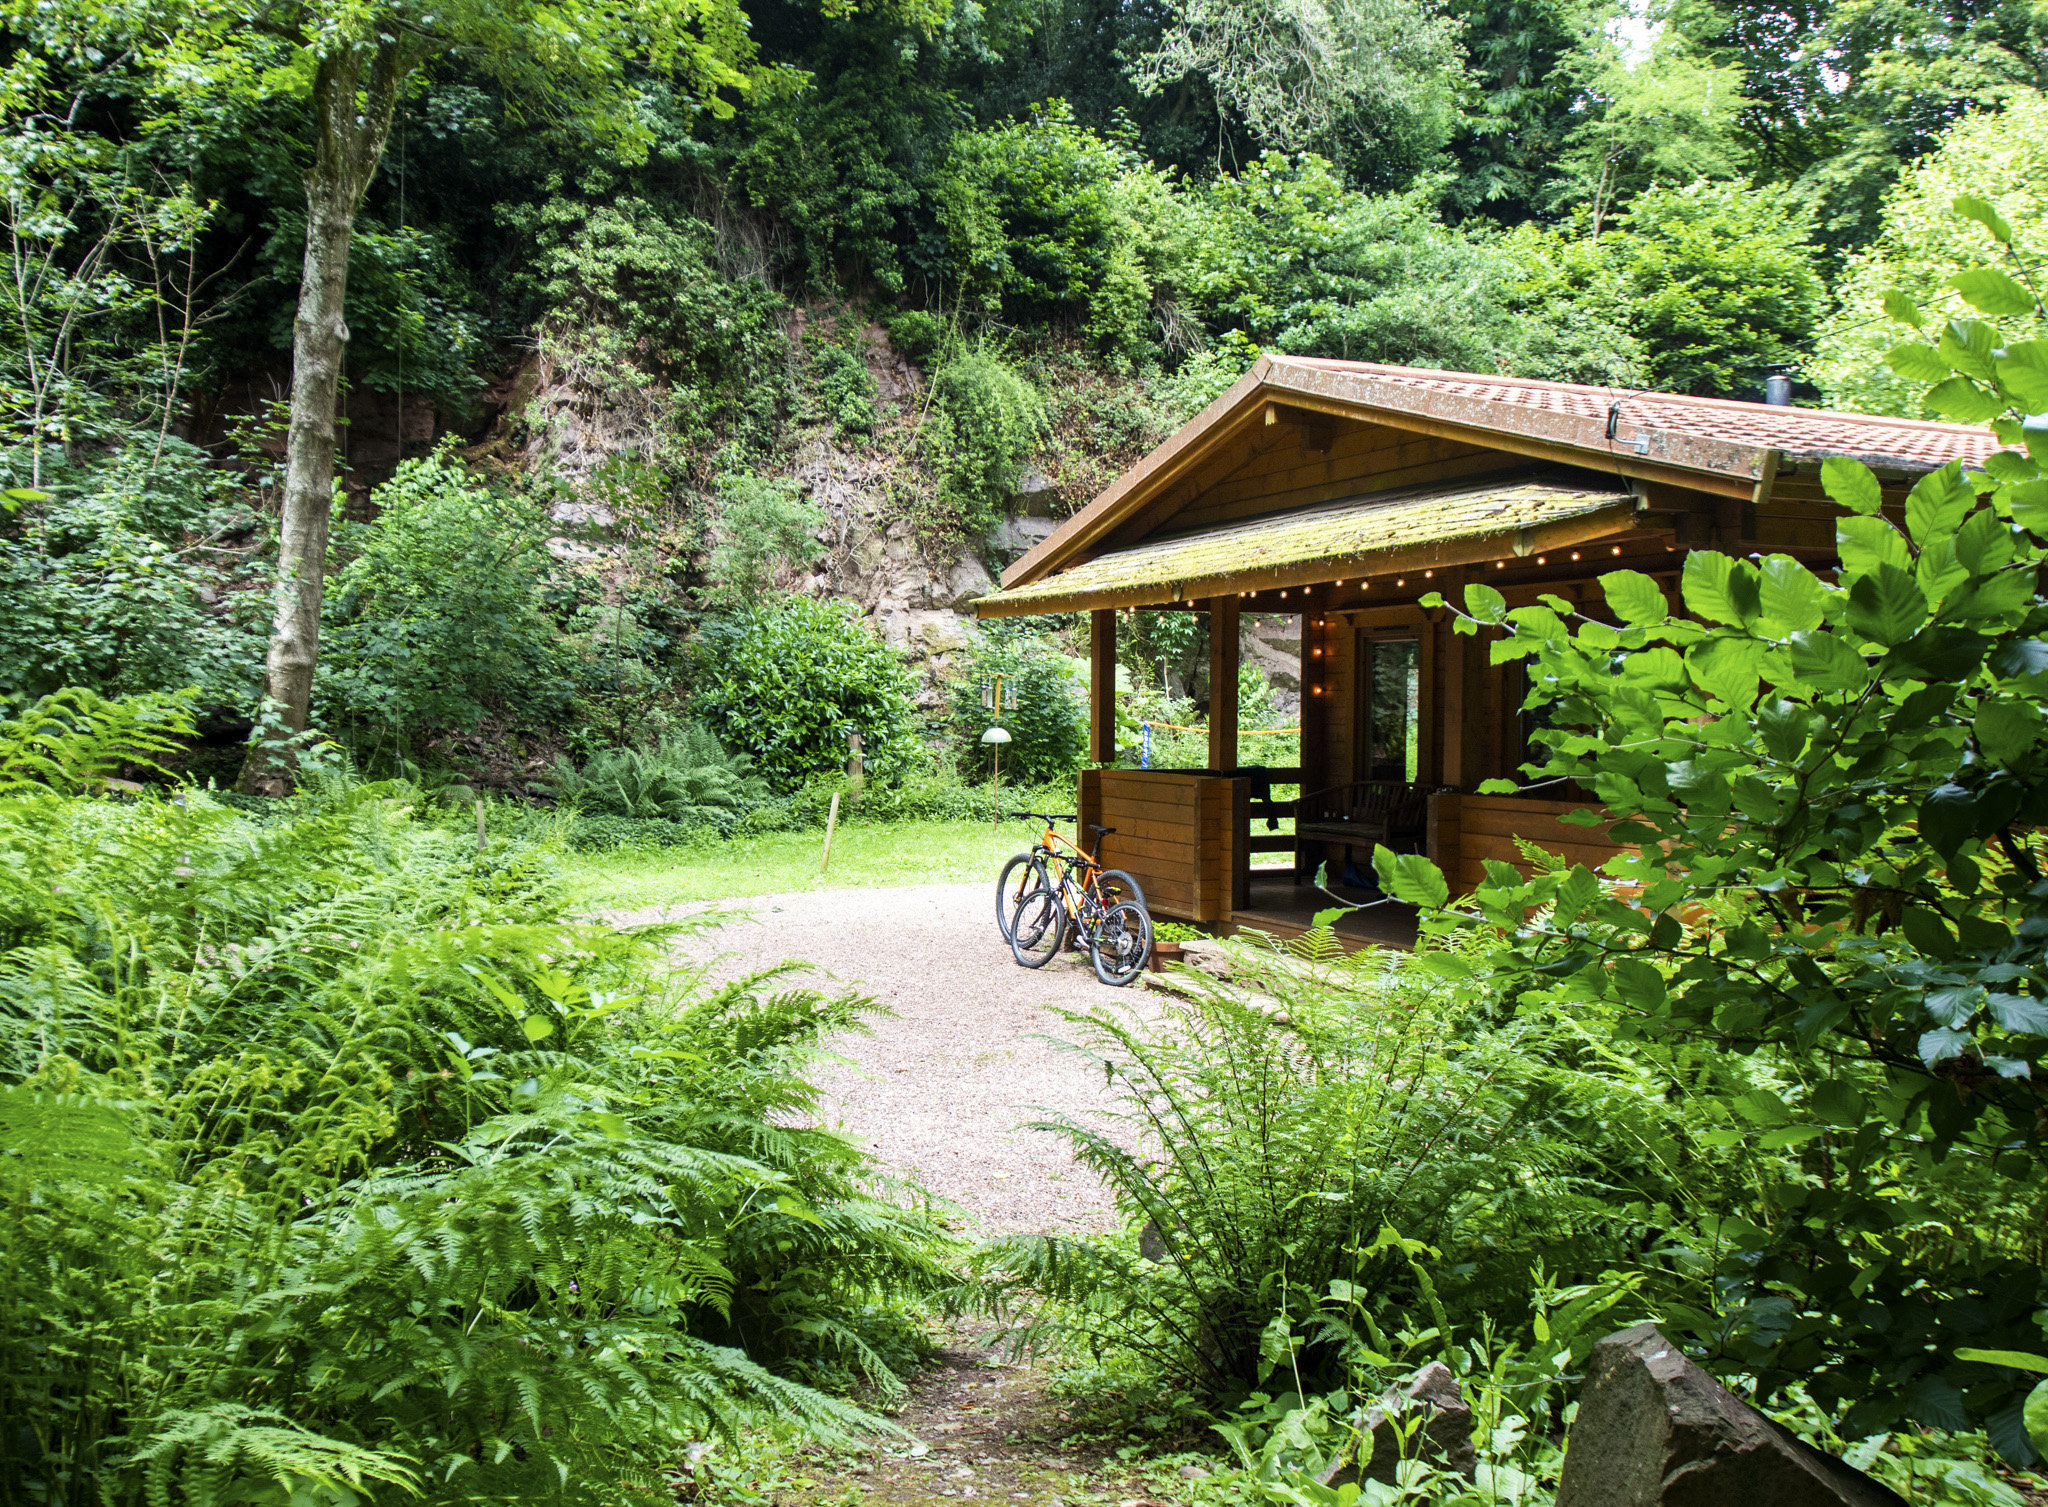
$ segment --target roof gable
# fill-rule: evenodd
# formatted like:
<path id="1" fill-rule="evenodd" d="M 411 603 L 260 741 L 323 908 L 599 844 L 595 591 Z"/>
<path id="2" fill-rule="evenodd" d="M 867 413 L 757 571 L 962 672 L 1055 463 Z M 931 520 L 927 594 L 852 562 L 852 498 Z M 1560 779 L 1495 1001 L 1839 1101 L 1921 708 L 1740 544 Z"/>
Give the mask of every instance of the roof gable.
<path id="1" fill-rule="evenodd" d="M 1418 461 L 1410 467 L 1396 454 L 1376 486 L 1399 487 L 1426 470 L 1438 477 L 1473 476 L 1531 459 L 1561 462 L 1634 481 L 1659 482 L 1745 500 L 1784 463 L 1848 454 L 1894 474 L 1926 472 L 1957 458 L 1976 465 L 1999 447 L 1989 432 L 1965 426 L 1356 362 L 1267 355 L 1225 393 L 1002 574 L 1002 586 L 1013 590 L 1114 547 L 1127 547 L 1169 526 L 1194 500 L 1216 494 L 1224 503 L 1209 522 L 1230 521 L 1230 478 L 1247 467 L 1240 452 L 1260 453 L 1247 437 L 1280 414 L 1297 423 L 1323 415 L 1410 434 Z M 1284 509 L 1369 489 L 1341 475 L 1317 487 L 1298 483 L 1271 467 L 1270 505 Z M 1257 488 L 1240 482 L 1239 513 L 1258 507 Z"/>

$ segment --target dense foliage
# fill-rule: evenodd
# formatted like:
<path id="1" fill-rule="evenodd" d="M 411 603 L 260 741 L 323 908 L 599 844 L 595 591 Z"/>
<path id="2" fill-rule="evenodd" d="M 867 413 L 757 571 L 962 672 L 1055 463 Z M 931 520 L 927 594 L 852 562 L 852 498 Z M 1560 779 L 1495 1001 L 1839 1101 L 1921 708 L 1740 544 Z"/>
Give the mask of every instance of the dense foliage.
<path id="1" fill-rule="evenodd" d="M 1856 460 L 1829 460 L 1822 477 L 1845 513 L 1836 530 L 1842 567 L 1831 581 L 1785 555 L 1751 562 L 1704 550 L 1686 556 L 1683 619 L 1649 578 L 1627 570 L 1602 577 L 1606 613 L 1596 618 L 1559 599 L 1510 611 L 1489 587 L 1469 587 L 1462 631 L 1499 627 L 1494 658 L 1530 660 L 1533 703 L 1555 707 L 1539 778 L 1566 778 L 1597 794 L 1633 852 L 1607 865 L 1619 889 L 1584 868 L 1553 864 L 1528 877 L 1500 863 L 1454 923 L 1486 927 L 1496 944 L 1455 977 L 1511 1010 L 1610 1009 L 1630 1051 L 1694 1042 L 1783 1067 L 1776 1089 L 1735 1098 L 1728 1140 L 1800 1152 L 1742 1211 L 1727 1211 L 1710 1233 L 1723 1304 L 1691 1326 L 1700 1343 L 1774 1392 L 1798 1381 L 1827 1406 L 1848 1408 L 1844 1434 L 1872 1433 L 1906 1418 L 1937 1429 L 1983 1426 L 2009 1460 L 2033 1459 L 2021 1412 L 2031 1379 L 1957 1349 L 2024 1351 L 2039 1344 L 2044 1129 L 2035 1077 L 2048 1045 L 2042 755 L 2048 614 L 2037 585 L 2048 551 L 2048 439 L 2034 413 L 2048 400 L 2048 348 L 1973 318 L 1931 320 L 1897 294 L 1887 308 L 1936 337 L 1895 345 L 1888 364 L 1924 384 L 1935 410 L 1993 424 L 2008 446 L 1971 473 L 1954 463 L 1921 479 L 1891 517 L 1878 479 Z M 1980 312 L 2039 315 L 2011 229 L 1983 200 L 1960 196 L 1954 211 L 2006 254 L 2013 273 L 1980 265 L 1949 285 Z M 1382 878 L 1395 892 L 1441 911 L 1448 891 L 1430 864 L 1381 852 Z"/>
<path id="2" fill-rule="evenodd" d="M 11 1500 L 348 1503 L 389 1490 L 426 1499 L 664 1500 L 686 1444 L 774 1413 L 829 1431 L 869 1427 L 859 1414 L 791 1379 L 866 1376 L 886 1388 L 908 1351 L 889 1305 L 949 1287 L 939 1237 L 922 1219 L 863 1195 L 861 1152 L 806 1122 L 813 1099 L 801 1073 L 819 1036 L 857 1022 L 868 1002 L 820 995 L 771 974 L 715 986 L 659 968 L 658 936 L 569 925 L 546 850 L 435 829 L 405 786 L 332 787 L 265 818 L 241 814 L 196 791 L 119 803 L 77 795 L 111 765 L 162 752 L 181 714 L 72 696 L 0 728 L 0 1261 L 0 1477 Z"/>
<path id="3" fill-rule="evenodd" d="M 841 771 L 849 755 L 848 733 L 860 732 L 867 764 L 884 777 L 897 773 L 912 759 L 908 738 L 909 678 L 901 659 L 838 604 L 800 597 L 768 603 L 708 626 L 699 644 L 705 671 L 695 705 L 727 747 L 745 754 L 777 790 L 791 791 L 808 777 Z"/>

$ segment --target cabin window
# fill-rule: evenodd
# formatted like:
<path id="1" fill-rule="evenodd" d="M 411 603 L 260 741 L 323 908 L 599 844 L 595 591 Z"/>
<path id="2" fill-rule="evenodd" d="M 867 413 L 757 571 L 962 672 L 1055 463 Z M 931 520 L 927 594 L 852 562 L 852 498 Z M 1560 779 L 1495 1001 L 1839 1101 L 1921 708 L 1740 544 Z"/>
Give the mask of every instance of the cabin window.
<path id="1" fill-rule="evenodd" d="M 1368 694 L 1365 736 L 1368 779 L 1415 782 L 1418 778 L 1420 746 L 1420 645 L 1416 639 L 1375 639 L 1366 644 Z"/>

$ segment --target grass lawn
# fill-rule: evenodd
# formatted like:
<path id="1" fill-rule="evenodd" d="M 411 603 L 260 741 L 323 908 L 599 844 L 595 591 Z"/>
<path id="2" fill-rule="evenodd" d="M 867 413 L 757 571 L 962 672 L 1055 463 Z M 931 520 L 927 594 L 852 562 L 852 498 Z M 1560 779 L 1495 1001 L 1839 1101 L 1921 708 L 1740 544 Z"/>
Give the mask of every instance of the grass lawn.
<path id="1" fill-rule="evenodd" d="M 1028 847 L 1036 833 L 1027 822 L 944 822 L 842 824 L 834 837 L 829 871 L 819 875 L 823 832 L 773 833 L 699 848 L 565 855 L 565 875 L 579 904 L 592 909 L 643 909 L 689 902 L 824 889 L 980 881 L 993 884 L 1005 858 Z"/>

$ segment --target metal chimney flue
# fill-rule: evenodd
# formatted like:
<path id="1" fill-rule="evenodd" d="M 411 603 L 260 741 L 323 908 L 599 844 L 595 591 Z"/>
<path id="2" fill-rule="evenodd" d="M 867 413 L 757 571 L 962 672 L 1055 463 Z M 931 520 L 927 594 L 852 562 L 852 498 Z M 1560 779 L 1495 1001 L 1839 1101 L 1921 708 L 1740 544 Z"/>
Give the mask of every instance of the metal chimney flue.
<path id="1" fill-rule="evenodd" d="M 1788 375 L 1780 374 L 1767 375 L 1765 386 L 1765 403 L 1774 406 L 1790 406 L 1792 397 L 1792 380 Z"/>

